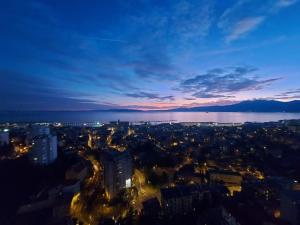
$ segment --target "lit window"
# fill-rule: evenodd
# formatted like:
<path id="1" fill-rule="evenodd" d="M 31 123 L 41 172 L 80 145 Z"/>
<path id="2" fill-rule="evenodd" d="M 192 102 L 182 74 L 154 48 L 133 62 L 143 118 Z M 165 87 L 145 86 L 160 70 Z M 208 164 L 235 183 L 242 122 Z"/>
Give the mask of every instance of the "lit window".
<path id="1" fill-rule="evenodd" d="M 126 188 L 130 188 L 131 186 L 131 179 L 129 178 L 130 179 L 126 179 L 125 186 Z"/>

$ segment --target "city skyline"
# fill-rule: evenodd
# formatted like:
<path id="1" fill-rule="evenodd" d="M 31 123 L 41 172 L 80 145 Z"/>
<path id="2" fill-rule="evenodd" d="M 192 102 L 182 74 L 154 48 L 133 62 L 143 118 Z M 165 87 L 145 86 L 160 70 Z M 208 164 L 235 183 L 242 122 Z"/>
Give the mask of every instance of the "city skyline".
<path id="1" fill-rule="evenodd" d="M 139 1 L 91 1 L 87 4 L 81 1 L 75 2 L 33 1 L 11 1 L 2 3 L 1 11 L 1 53 L 0 70 L 1 84 L 0 93 L 3 97 L 0 110 L 80 110 L 121 108 L 138 109 L 166 109 L 186 106 L 215 105 L 228 104 L 250 99 L 270 99 L 284 101 L 300 99 L 300 82 L 298 76 L 300 54 L 299 37 L 300 5 L 298 0 L 269 0 L 265 1 L 251 0 L 225 1 L 220 2 L 204 0 L 200 1 L 154 1 L 143 0 Z"/>

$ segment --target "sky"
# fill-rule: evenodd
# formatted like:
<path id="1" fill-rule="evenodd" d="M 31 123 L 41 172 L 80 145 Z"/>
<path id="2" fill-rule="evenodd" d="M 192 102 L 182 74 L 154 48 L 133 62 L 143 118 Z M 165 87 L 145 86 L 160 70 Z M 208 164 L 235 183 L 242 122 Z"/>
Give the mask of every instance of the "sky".
<path id="1" fill-rule="evenodd" d="M 300 0 L 139 0 L 75 0 L 71 1 L 51 0 L 47 1 L 39 0 L 3 0 L 0 5 L 0 110 L 87 110 L 121 108 L 148 110 L 207 105 L 226 105 L 246 100 L 267 99 L 286 101 L 300 99 Z"/>

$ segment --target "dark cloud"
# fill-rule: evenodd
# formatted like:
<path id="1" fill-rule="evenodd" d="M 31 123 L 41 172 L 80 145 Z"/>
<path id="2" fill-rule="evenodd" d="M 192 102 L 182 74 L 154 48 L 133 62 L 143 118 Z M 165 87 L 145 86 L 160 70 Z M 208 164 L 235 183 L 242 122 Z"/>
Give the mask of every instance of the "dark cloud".
<path id="1" fill-rule="evenodd" d="M 299 89 L 291 90 L 287 91 L 277 95 L 275 96 L 287 96 L 295 94 L 300 94 L 300 87 Z"/>
<path id="2" fill-rule="evenodd" d="M 300 99 L 300 88 L 292 90 L 290 90 L 283 92 L 274 96 L 273 99 L 278 99 L 282 100 L 291 99 Z"/>
<path id="3" fill-rule="evenodd" d="M 273 97 L 270 99 L 281 100 L 287 100 L 296 99 L 300 99 L 300 95 L 291 95 L 289 96 L 281 96 Z"/>
<path id="4" fill-rule="evenodd" d="M 237 74 L 243 75 L 248 74 L 253 72 L 258 71 L 258 69 L 254 67 L 248 66 L 238 66 L 236 67 L 232 67 L 233 72 Z M 227 72 L 223 70 L 222 73 L 223 73 Z"/>
<path id="5" fill-rule="evenodd" d="M 174 56 L 181 50 L 186 50 L 190 48 L 194 48 L 195 44 L 199 44 L 208 33 L 213 21 L 214 2 L 206 0 L 202 0 L 191 2 L 183 0 L 179 0 L 165 4 L 160 4 L 160 2 L 148 4 L 146 0 L 139 2 L 140 6 L 143 10 L 138 11 L 128 18 L 128 23 L 133 32 L 132 39 L 135 41 L 129 45 L 127 51 L 128 55 L 135 56 L 126 63 L 140 79 L 167 80 L 176 80 L 181 72 L 178 65 L 173 62 Z M 146 13 L 142 13 L 145 9 Z"/>
<path id="6" fill-rule="evenodd" d="M 195 98 L 191 98 L 187 97 L 183 99 L 186 99 L 184 100 L 193 101 L 197 99 Z"/>
<path id="7" fill-rule="evenodd" d="M 0 88 L 0 93 L 1 99 L 0 110 L 70 110 L 81 110 L 105 108 L 111 108 L 110 105 L 101 104 L 87 99 L 81 97 L 87 95 L 80 92 L 72 93 L 62 90 L 58 89 L 47 80 L 47 77 L 42 77 L 30 75 L 23 74 L 12 71 L 0 69 L 0 75 L 1 79 Z"/>
<path id="8" fill-rule="evenodd" d="M 89 35 L 82 31 L 78 30 L 74 30 L 64 22 L 59 13 L 55 10 L 52 4 L 40 3 L 33 2 L 32 4 L 27 4 L 23 3 L 20 11 L 15 15 L 12 13 L 6 12 L 11 25 L 6 27 L 8 36 L 14 36 L 9 46 L 16 46 L 21 45 L 21 48 L 17 50 L 20 57 L 20 62 L 27 63 L 31 63 L 31 65 L 40 64 L 50 71 L 57 74 L 64 74 L 66 75 L 60 76 L 61 80 L 77 83 L 83 82 L 101 88 L 105 88 L 107 92 L 117 92 L 122 93 L 129 90 L 137 90 L 136 83 L 145 79 L 162 79 L 167 80 L 174 79 L 177 70 L 171 61 L 165 43 L 159 43 L 153 40 L 146 40 L 144 35 L 137 35 L 137 37 L 131 37 L 132 42 L 126 42 L 118 38 L 110 38 L 111 35 L 102 35 L 102 31 L 94 35 L 91 30 Z M 122 43 L 122 45 L 115 47 L 115 43 Z M 16 50 L 9 50 L 15 54 Z M 140 36 L 141 40 L 135 40 Z"/>
<path id="9" fill-rule="evenodd" d="M 139 92 L 135 93 L 127 93 L 126 96 L 134 98 L 143 98 L 152 100 L 163 101 L 173 101 L 175 100 L 174 96 L 171 95 L 167 96 L 159 96 L 159 95 L 155 93 L 142 92 Z"/>
<path id="10" fill-rule="evenodd" d="M 193 93 L 193 96 L 197 98 L 226 98 L 233 97 L 235 96 L 224 95 L 218 94 L 214 94 L 204 93 L 200 91 L 200 92 Z"/>
<path id="11" fill-rule="evenodd" d="M 150 78 L 167 80 L 171 80 L 176 78 L 176 73 L 175 66 L 172 65 L 168 60 L 164 60 L 161 56 L 162 55 L 157 54 L 157 56 L 144 56 L 140 61 L 136 61 L 128 63 L 127 65 L 133 69 L 134 73 L 138 75 L 141 78 Z"/>
<path id="12" fill-rule="evenodd" d="M 192 78 L 181 81 L 180 88 L 183 92 L 188 92 L 192 93 L 192 96 L 199 98 L 226 98 L 233 97 L 232 94 L 238 92 L 242 91 L 255 90 L 259 90 L 282 78 L 260 79 L 252 73 L 258 70 L 256 68 L 245 66 L 238 66 L 240 67 L 223 68 L 219 68 L 211 70 L 204 74 L 198 75 Z"/>

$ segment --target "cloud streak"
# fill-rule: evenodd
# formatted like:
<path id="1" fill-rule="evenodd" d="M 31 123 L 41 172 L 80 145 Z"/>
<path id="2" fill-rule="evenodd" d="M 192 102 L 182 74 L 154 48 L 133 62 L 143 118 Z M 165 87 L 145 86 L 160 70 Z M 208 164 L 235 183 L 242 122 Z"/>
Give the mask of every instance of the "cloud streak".
<path id="1" fill-rule="evenodd" d="M 278 0 L 276 4 L 275 3 L 275 7 L 280 8 L 288 7 L 293 5 L 297 3 L 299 1 L 297 0 Z"/>
<path id="2" fill-rule="evenodd" d="M 285 100 L 300 99 L 300 88 L 297 89 L 289 90 L 281 93 L 274 96 L 273 99 Z"/>
<path id="3" fill-rule="evenodd" d="M 226 38 L 226 42 L 228 43 L 238 39 L 253 30 L 261 24 L 265 19 L 265 17 L 261 16 L 256 16 L 258 17 L 253 17 L 245 18 L 237 22 L 232 29 Z"/>
<path id="4" fill-rule="evenodd" d="M 253 73 L 257 71 L 257 68 L 245 66 L 237 66 L 239 67 L 225 68 L 217 68 L 204 73 L 182 81 L 180 85 L 180 88 L 182 91 L 191 93 L 193 97 L 206 99 L 213 98 L 232 98 L 234 93 L 246 91 L 260 90 L 276 81 L 280 80 L 282 78 L 259 79 Z"/>
<path id="5" fill-rule="evenodd" d="M 278 12 L 282 9 L 286 8 L 293 5 L 297 3 L 297 0 L 266 0 L 262 2 L 261 0 L 240 0 L 231 7 L 227 8 L 221 16 L 218 23 L 218 27 L 222 30 L 225 35 L 225 42 L 230 43 L 243 37 L 244 37 L 261 25 L 264 21 L 274 14 Z"/>
<path id="6" fill-rule="evenodd" d="M 147 99 L 151 100 L 164 101 L 174 101 L 175 99 L 175 97 L 171 95 L 165 96 L 161 96 L 155 93 L 143 92 L 138 92 L 136 93 L 127 93 L 126 96 L 133 98 Z"/>

